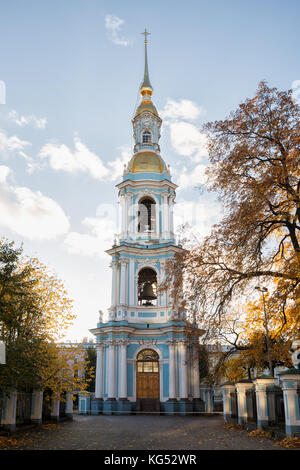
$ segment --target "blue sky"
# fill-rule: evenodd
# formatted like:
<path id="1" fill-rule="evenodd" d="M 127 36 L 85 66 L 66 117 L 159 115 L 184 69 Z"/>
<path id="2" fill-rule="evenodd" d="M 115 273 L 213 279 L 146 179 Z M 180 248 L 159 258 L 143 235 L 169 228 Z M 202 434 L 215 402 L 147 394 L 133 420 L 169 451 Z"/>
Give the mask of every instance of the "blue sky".
<path id="1" fill-rule="evenodd" d="M 153 100 L 164 119 L 161 142 L 162 156 L 172 169 L 173 179 L 179 185 L 176 222 L 190 222 L 201 235 L 208 233 L 209 228 L 222 214 L 214 195 L 192 189 L 199 182 L 203 182 L 203 172 L 207 163 L 204 136 L 198 131 L 203 122 L 225 118 L 242 100 L 253 95 L 261 78 L 279 89 L 288 89 L 300 79 L 300 67 L 298 58 L 300 5 L 299 0 L 237 0 L 137 1 L 65 0 L 55 1 L 0 1 L 0 82 L 5 83 L 7 100 L 0 107 L 0 229 L 2 235 L 18 243 L 23 242 L 26 254 L 36 255 L 61 276 L 74 302 L 78 318 L 68 337 L 80 340 L 97 323 L 98 309 L 107 310 L 110 299 L 110 259 L 103 251 L 109 248 L 116 229 L 114 216 L 117 206 L 117 192 L 114 185 L 120 181 L 123 162 L 130 158 L 133 145 L 131 121 L 138 98 L 138 90 L 143 74 L 143 37 L 139 34 L 146 27 L 151 33 L 149 40 L 149 59 L 150 77 L 154 92 Z"/>

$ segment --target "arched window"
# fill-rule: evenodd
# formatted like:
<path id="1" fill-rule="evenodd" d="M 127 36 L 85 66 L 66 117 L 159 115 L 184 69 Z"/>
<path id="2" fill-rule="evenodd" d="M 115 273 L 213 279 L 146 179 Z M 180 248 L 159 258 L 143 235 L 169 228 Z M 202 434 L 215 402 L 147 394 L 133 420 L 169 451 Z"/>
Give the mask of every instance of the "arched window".
<path id="1" fill-rule="evenodd" d="M 151 349 L 143 349 L 137 356 L 137 371 L 140 372 L 147 372 L 145 373 L 154 372 L 158 372 L 159 370 L 159 357 L 156 351 L 155 351 Z"/>
<path id="2" fill-rule="evenodd" d="M 142 135 L 142 141 L 143 143 L 147 143 L 151 142 L 151 133 L 148 131 L 144 131 Z"/>
<path id="3" fill-rule="evenodd" d="M 144 268 L 139 271 L 138 277 L 138 299 L 139 305 L 148 306 L 152 306 L 157 304 L 157 275 L 154 269 L 148 268 Z"/>
<path id="4" fill-rule="evenodd" d="M 143 233 L 150 233 L 156 231 L 156 210 L 155 201 L 149 197 L 145 197 L 139 201 L 138 210 L 138 232 Z"/>

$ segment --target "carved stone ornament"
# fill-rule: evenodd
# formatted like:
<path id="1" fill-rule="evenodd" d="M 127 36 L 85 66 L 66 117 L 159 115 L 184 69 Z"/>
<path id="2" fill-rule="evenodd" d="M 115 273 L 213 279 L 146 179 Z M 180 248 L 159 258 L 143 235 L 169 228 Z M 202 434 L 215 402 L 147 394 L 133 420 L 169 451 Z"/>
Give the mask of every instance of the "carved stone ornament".
<path id="1" fill-rule="evenodd" d="M 151 115 L 149 114 L 144 114 L 141 119 L 141 122 L 143 126 L 149 126 L 152 121 Z"/>
<path id="2" fill-rule="evenodd" d="M 103 323 L 104 314 L 102 310 L 99 310 L 99 322 L 102 323 Z"/>

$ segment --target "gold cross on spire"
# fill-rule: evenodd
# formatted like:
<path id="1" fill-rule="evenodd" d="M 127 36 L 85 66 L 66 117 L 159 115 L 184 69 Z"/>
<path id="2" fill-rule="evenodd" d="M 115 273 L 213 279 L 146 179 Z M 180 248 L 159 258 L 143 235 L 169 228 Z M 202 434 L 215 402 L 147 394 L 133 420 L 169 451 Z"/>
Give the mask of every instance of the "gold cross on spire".
<path id="1" fill-rule="evenodd" d="M 145 27 L 145 31 L 141 33 L 141 34 L 145 36 L 145 40 L 144 41 L 146 45 L 147 43 L 147 36 L 151 34 L 152 33 L 149 33 L 146 29 Z"/>

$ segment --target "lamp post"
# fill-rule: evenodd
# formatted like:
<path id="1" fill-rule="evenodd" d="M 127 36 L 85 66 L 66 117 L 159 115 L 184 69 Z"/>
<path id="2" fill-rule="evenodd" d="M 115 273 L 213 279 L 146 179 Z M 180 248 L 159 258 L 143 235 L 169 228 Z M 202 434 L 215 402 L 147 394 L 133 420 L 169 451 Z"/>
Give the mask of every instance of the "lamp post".
<path id="1" fill-rule="evenodd" d="M 268 289 L 264 287 L 262 288 L 261 289 L 258 285 L 254 288 L 256 289 L 262 293 L 263 302 L 264 316 L 264 320 L 265 318 L 264 324 L 266 332 L 266 336 L 267 348 L 268 358 L 270 373 L 270 374 L 273 378 L 273 370 L 271 358 L 270 349 L 269 336 L 268 325 L 268 321 L 265 303 L 265 298 L 264 296 L 265 292 L 268 292 Z"/>

